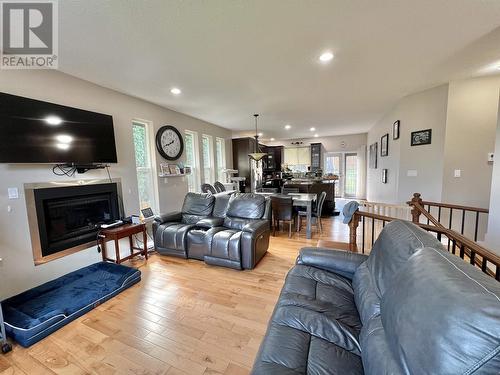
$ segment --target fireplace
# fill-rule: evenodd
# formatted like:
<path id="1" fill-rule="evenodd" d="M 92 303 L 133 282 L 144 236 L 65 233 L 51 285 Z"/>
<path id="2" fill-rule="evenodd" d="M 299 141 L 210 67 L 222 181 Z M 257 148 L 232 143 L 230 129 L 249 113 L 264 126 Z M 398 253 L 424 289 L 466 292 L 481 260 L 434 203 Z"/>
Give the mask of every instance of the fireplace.
<path id="1" fill-rule="evenodd" d="M 27 199 L 28 212 L 35 264 L 39 264 L 82 249 L 88 247 L 96 242 L 99 225 L 104 223 L 111 222 L 120 218 L 120 207 L 118 197 L 119 184 L 115 182 L 99 183 L 93 180 L 87 183 L 83 181 L 71 185 L 55 186 L 51 184 L 47 187 L 36 186 L 30 189 L 25 188 Z"/>

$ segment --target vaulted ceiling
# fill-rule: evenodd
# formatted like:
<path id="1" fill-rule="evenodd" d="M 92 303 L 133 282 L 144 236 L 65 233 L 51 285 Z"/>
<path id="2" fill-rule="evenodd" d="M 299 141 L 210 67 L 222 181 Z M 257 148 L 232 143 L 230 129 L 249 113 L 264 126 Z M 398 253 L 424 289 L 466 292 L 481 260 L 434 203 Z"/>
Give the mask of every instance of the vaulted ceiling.
<path id="1" fill-rule="evenodd" d="M 211 0 L 207 1 L 195 0 L 65 0 L 59 2 L 59 67 L 64 72 L 236 131 L 252 130 L 254 112 L 261 113 L 260 127 L 266 138 L 310 137 L 312 126 L 320 136 L 365 132 L 404 95 L 453 79 L 497 72 L 500 61 L 500 1 L 442 0 Z M 336 57 L 325 65 L 317 59 L 323 51 L 331 51 Z M 170 91 L 174 86 L 182 90 L 181 95 L 173 95 Z M 284 130 L 284 124 L 291 124 L 291 130 Z"/>

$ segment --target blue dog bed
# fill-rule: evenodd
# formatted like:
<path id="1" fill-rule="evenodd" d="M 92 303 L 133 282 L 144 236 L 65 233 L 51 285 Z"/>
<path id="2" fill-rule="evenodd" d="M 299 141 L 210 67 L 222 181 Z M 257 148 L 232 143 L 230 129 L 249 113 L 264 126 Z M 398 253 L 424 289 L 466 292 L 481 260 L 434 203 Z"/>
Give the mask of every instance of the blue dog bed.
<path id="1" fill-rule="evenodd" d="M 102 303 L 108 300 L 127 288 L 140 281 L 142 273 L 136 269 L 112 263 L 101 262 L 83 268 L 51 281 L 3 301 L 2 305 L 6 330 L 8 335 L 25 348 L 39 341 L 58 329 L 86 313 Z"/>

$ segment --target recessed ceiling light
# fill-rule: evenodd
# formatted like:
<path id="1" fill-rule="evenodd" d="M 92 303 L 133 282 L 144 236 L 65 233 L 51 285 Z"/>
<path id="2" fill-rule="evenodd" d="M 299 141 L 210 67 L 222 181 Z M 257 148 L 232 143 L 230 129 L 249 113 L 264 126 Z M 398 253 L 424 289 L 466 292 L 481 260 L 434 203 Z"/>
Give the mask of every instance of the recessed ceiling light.
<path id="1" fill-rule="evenodd" d="M 319 58 L 320 61 L 325 63 L 331 61 L 334 57 L 333 53 L 329 52 L 325 52 L 321 54 Z"/>
<path id="2" fill-rule="evenodd" d="M 177 95 L 181 94 L 181 90 L 178 88 L 175 87 L 171 89 L 170 92 L 175 95 Z"/>
<path id="3" fill-rule="evenodd" d="M 291 125 L 287 124 L 286 126 L 285 124 L 285 129 L 287 129 L 287 130 L 291 128 Z"/>
<path id="4" fill-rule="evenodd" d="M 315 127 L 311 127 L 310 130 L 311 132 L 316 130 L 316 128 Z"/>
<path id="5" fill-rule="evenodd" d="M 61 124 L 63 120 L 59 117 L 57 116 L 49 116 L 45 118 L 45 120 L 48 124 L 53 125 L 59 125 Z"/>
<path id="6" fill-rule="evenodd" d="M 69 144 L 70 143 L 73 141 L 73 137 L 68 135 L 58 135 L 57 137 L 56 135 L 56 140 L 61 143 Z"/>
<path id="7" fill-rule="evenodd" d="M 319 137 L 319 135 L 317 134 L 315 134 L 314 137 Z"/>
<path id="8" fill-rule="evenodd" d="M 275 141 L 275 138 L 270 138 L 270 141 Z"/>
<path id="9" fill-rule="evenodd" d="M 56 147 L 62 150 L 68 150 L 70 148 L 70 144 L 66 143 L 60 143 L 56 144 Z"/>
<path id="10" fill-rule="evenodd" d="M 257 134 L 259 135 L 257 136 L 262 137 L 263 135 L 263 133 L 261 132 Z"/>

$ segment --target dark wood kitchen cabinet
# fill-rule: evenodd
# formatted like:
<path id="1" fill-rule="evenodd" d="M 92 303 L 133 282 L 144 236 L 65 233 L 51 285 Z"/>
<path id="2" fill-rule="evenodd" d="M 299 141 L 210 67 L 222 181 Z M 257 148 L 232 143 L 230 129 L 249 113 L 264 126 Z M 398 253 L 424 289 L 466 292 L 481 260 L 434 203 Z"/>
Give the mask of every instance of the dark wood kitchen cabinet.
<path id="1" fill-rule="evenodd" d="M 321 158 L 322 144 L 320 143 L 312 143 L 310 148 L 311 150 L 311 171 L 316 171 L 321 168 Z"/>

